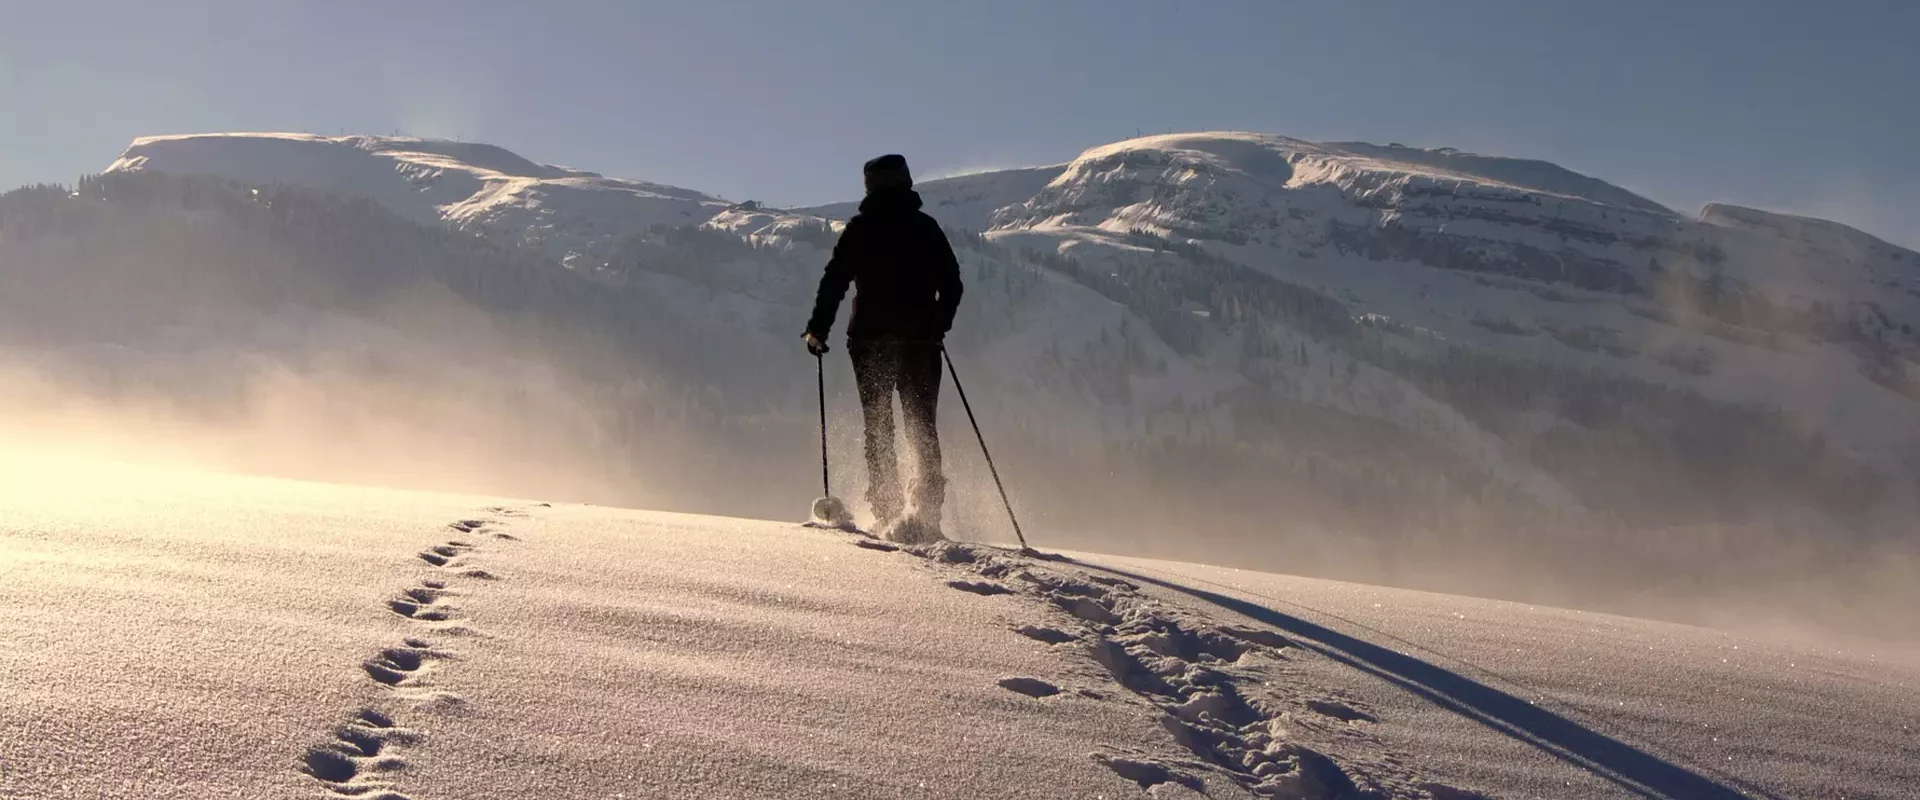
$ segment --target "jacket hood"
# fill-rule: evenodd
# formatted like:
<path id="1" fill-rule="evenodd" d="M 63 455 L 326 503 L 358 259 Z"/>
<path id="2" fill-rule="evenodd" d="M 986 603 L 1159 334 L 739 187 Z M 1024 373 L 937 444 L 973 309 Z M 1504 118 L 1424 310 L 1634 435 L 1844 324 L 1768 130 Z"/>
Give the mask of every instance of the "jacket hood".
<path id="1" fill-rule="evenodd" d="M 912 189 L 894 189 L 870 193 L 860 204 L 859 209 L 860 213 L 887 214 L 903 214 L 921 210 L 923 203 L 920 195 Z"/>

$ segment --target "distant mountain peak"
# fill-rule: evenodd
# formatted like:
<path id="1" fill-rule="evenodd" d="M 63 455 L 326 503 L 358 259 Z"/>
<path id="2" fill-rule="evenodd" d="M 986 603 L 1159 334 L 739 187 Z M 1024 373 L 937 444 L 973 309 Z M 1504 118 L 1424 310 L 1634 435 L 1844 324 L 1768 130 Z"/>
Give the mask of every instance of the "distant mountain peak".
<path id="1" fill-rule="evenodd" d="M 150 170 L 216 176 L 243 183 L 296 185 L 367 197 L 414 221 L 444 223 L 460 228 L 486 225 L 509 231 L 562 261 L 609 247 L 619 236 L 657 224 L 699 224 L 727 207 L 725 200 L 701 192 L 643 181 L 606 178 L 596 173 L 539 163 L 492 144 L 393 136 L 328 136 L 300 133 L 211 133 L 140 137 L 105 171 L 110 173 Z"/>
<path id="2" fill-rule="evenodd" d="M 1086 150 L 1075 163 L 1105 160 L 1130 151 L 1158 151 L 1283 182 L 1294 180 L 1294 167 L 1302 162 L 1330 163 L 1349 170 L 1468 182 L 1577 199 L 1669 216 L 1679 216 L 1672 210 L 1628 190 L 1545 161 L 1473 154 L 1448 147 L 1420 148 L 1397 144 L 1382 145 L 1360 142 L 1317 143 L 1274 134 L 1233 131 L 1212 131 L 1155 135 L 1125 140 Z"/>

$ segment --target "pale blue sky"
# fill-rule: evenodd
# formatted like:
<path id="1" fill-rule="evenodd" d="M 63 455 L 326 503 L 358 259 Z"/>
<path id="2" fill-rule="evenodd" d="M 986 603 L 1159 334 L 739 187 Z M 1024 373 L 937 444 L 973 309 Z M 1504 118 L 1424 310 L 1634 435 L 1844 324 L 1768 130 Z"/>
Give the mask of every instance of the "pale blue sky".
<path id="1" fill-rule="evenodd" d="M 1920 238 L 1920 3 L 1900 0 L 1817 3 L 1779 0 L 1354 2 L 1080 0 L 556 2 L 367 2 L 0 0 L 0 186 L 71 179 L 106 166 L 134 135 L 219 130 L 398 131 L 498 143 L 533 159 L 786 205 L 857 196 L 859 162 L 882 151 L 906 152 L 921 177 L 960 170 L 1065 161 L 1086 147 L 1146 132 L 1233 128 L 1319 139 L 1386 141 L 1546 159 L 1624 185 L 1687 213 L 1712 199 L 1829 216 L 1914 247 Z"/>

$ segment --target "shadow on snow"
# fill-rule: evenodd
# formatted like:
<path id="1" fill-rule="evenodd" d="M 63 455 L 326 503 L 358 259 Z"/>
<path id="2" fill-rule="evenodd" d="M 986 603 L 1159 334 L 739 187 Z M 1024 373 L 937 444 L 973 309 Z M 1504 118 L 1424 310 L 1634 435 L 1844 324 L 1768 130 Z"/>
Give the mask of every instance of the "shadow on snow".
<path id="1" fill-rule="evenodd" d="M 1128 571 L 1049 554 L 1045 560 L 1063 561 L 1179 592 L 1282 630 L 1299 639 L 1299 644 L 1345 665 L 1361 671 L 1605 779 L 1634 794 L 1652 800 L 1751 800 L 1755 797 L 1779 799 L 1754 789 L 1738 790 L 1601 733 L 1537 705 L 1447 669 L 1280 611 L 1235 597 Z"/>

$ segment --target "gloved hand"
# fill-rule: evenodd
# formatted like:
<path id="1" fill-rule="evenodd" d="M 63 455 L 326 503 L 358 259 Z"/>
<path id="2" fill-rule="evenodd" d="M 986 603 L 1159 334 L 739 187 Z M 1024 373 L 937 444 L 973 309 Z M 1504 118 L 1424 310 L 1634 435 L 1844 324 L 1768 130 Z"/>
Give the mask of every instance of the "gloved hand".
<path id="1" fill-rule="evenodd" d="M 817 357 L 822 356 L 831 350 L 823 339 L 809 332 L 803 335 L 803 339 L 809 353 Z"/>

